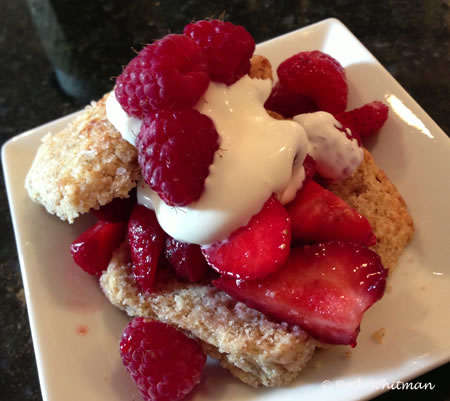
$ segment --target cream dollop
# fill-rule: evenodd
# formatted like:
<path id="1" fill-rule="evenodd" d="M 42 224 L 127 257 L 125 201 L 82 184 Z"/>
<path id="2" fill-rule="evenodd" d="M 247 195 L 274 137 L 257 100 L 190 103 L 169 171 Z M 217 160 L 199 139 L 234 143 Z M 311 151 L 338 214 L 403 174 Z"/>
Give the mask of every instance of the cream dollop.
<path id="1" fill-rule="evenodd" d="M 364 157 L 363 149 L 359 146 L 356 139 L 350 139 L 341 131 L 337 128 L 342 128 L 341 123 L 336 120 L 332 114 L 325 112 L 317 112 L 298 115 L 292 118 L 304 127 L 309 143 L 309 148 L 308 152 L 317 164 L 317 171 L 322 176 L 334 180 L 338 180 L 352 176 L 362 161 Z"/>
<path id="2" fill-rule="evenodd" d="M 150 189 L 140 181 L 138 188 L 138 202 L 154 209 L 161 227 L 170 235 L 180 241 L 205 245 L 224 239 L 236 229 L 246 224 L 262 207 L 273 192 L 284 202 L 292 200 L 304 179 L 303 161 L 307 153 L 308 143 L 304 129 L 293 121 L 277 120 L 268 115 L 263 106 L 271 90 L 271 81 L 255 79 L 245 76 L 231 86 L 219 83 L 211 82 L 209 88 L 195 107 L 199 111 L 212 119 L 220 136 L 220 147 L 216 154 L 205 183 L 205 189 L 200 199 L 185 207 L 172 207 L 167 205 Z"/>
<path id="3" fill-rule="evenodd" d="M 113 90 L 108 96 L 106 103 L 106 114 L 107 118 L 112 125 L 120 132 L 122 137 L 134 146 L 136 146 L 135 142 L 140 130 L 142 124 L 142 120 L 135 117 L 129 116 L 123 109 L 117 99 Z"/>
<path id="4" fill-rule="evenodd" d="M 264 104 L 270 93 L 272 85 L 270 80 L 253 79 L 246 75 L 231 86 L 211 81 L 207 90 L 194 108 L 208 116 L 214 123 L 220 137 L 220 148 L 216 153 L 205 183 L 205 188 L 201 198 L 185 207 L 171 207 L 164 203 L 155 192 L 150 189 L 142 178 L 137 187 L 138 202 L 155 211 L 161 227 L 170 235 L 180 241 L 205 245 L 227 238 L 233 231 L 246 224 L 262 207 L 267 200 L 274 192 L 283 204 L 292 200 L 305 179 L 303 162 L 308 152 L 316 161 L 318 172 L 326 178 L 341 179 L 353 174 L 363 158 L 363 152 L 355 140 L 350 140 L 338 128 L 340 123 L 329 113 L 320 112 L 298 115 L 293 120 L 276 120 L 267 114 Z M 126 114 L 112 92 L 106 105 L 108 119 L 128 142 L 134 145 L 142 121 Z"/>

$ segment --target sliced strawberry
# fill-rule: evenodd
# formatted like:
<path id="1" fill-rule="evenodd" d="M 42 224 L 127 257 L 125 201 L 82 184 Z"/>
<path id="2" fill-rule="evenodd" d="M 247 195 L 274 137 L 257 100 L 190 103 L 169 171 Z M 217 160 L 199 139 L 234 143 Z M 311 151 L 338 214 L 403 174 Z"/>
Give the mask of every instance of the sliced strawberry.
<path id="1" fill-rule="evenodd" d="M 159 258 L 157 267 L 156 272 L 155 282 L 159 284 L 163 284 L 173 280 L 176 276 L 176 273 L 174 269 L 165 256 L 164 247 L 163 245 L 163 252 L 162 250 Z"/>
<path id="2" fill-rule="evenodd" d="M 177 275 L 192 282 L 200 281 L 205 277 L 209 267 L 203 255 L 199 245 L 186 243 L 178 241 L 167 235 L 165 246 L 165 255 L 170 264 L 175 270 Z"/>
<path id="3" fill-rule="evenodd" d="M 100 276 L 103 271 L 107 268 L 113 252 L 120 244 L 124 239 L 126 231 L 126 222 L 114 223 L 99 221 L 96 224 L 85 231 L 70 245 L 70 250 L 74 260 L 80 267 L 88 273 L 93 275 Z"/>
<path id="4" fill-rule="evenodd" d="M 248 224 L 232 233 L 228 239 L 201 248 L 209 265 L 220 273 L 243 279 L 252 279 L 264 277 L 281 267 L 287 259 L 290 250 L 291 230 L 289 217 L 284 207 L 273 195 L 264 205 L 260 212 L 253 217 Z"/>
<path id="5" fill-rule="evenodd" d="M 130 249 L 130 254 L 133 265 L 133 274 L 138 285 L 142 291 L 148 292 L 153 289 L 159 258 L 164 246 L 166 235 L 160 226 L 153 211 L 141 205 L 137 204 L 132 211 L 128 224 L 128 238 Z"/>
<path id="6" fill-rule="evenodd" d="M 131 191 L 129 198 L 115 198 L 109 203 L 100 207 L 99 209 L 90 209 L 91 213 L 95 215 L 98 219 L 104 221 L 115 222 L 128 221 L 130 215 L 136 202 L 136 191 Z"/>
<path id="7" fill-rule="evenodd" d="M 375 252 L 355 243 L 340 241 L 331 242 L 295 248 L 291 252 L 286 265 L 274 273 L 264 279 L 249 281 L 239 280 L 225 275 L 213 281 L 214 285 L 226 292 L 232 297 L 265 314 L 279 321 L 298 325 L 319 341 L 332 344 L 343 344 L 355 346 L 363 313 L 375 302 L 381 298 L 384 292 L 387 272 L 382 265 L 379 257 Z"/>
<path id="8" fill-rule="evenodd" d="M 379 131 L 387 119 L 388 115 L 389 109 L 386 105 L 379 101 L 374 101 L 356 109 L 347 112 L 343 112 L 335 115 L 335 118 L 344 126 L 349 128 L 353 131 L 356 131 L 360 137 L 364 137 L 369 136 Z"/>
<path id="9" fill-rule="evenodd" d="M 286 208 L 291 218 L 292 236 L 294 240 L 305 243 L 309 243 L 333 240 L 348 240 L 355 241 L 368 246 L 376 244 L 376 238 L 367 219 L 360 214 L 339 197 L 312 180 L 307 180 L 297 194 L 295 199 L 288 204 Z"/>

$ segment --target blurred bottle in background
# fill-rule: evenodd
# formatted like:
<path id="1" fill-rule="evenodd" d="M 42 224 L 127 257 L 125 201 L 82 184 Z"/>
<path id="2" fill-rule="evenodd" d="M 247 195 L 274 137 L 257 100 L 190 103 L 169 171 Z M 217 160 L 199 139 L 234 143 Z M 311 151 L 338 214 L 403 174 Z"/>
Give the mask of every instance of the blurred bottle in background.
<path id="1" fill-rule="evenodd" d="M 43 46 L 52 65 L 58 82 L 62 90 L 69 95 L 78 99 L 89 100 L 99 98 L 104 93 L 112 89 L 114 82 L 114 77 L 120 74 L 122 68 L 134 55 L 132 47 L 139 49 L 158 35 L 154 21 L 158 19 L 158 13 L 154 11 L 158 8 L 158 3 L 146 1 L 100 0 L 26 0 L 34 23 L 36 27 Z"/>

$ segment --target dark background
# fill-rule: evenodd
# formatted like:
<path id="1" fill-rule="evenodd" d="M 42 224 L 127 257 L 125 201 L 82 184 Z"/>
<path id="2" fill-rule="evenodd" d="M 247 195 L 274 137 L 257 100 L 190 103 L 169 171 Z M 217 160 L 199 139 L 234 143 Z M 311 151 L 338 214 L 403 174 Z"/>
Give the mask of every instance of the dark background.
<path id="1" fill-rule="evenodd" d="M 207 1 L 87 0 L 0 0 L 0 133 L 1 143 L 19 133 L 84 107 L 87 101 L 98 98 L 113 87 L 112 78 L 120 73 L 123 65 L 133 56 L 132 48 L 140 49 L 145 44 L 170 32 L 180 33 L 185 24 L 194 19 L 224 15 L 226 20 L 245 26 L 258 42 L 268 39 L 329 17 L 339 18 L 378 59 L 445 132 L 449 134 L 450 0 L 444 0 L 341 0 L 315 1 L 311 0 L 285 1 Z M 3 180 L 0 180 L 0 208 L 2 227 L 0 257 L 0 400 L 41 400 L 35 361 L 15 244 Z M 450 365 L 448 364 L 416 379 L 421 382 L 431 382 L 436 385 L 435 391 L 391 391 L 376 400 L 410 399 L 450 400 Z"/>

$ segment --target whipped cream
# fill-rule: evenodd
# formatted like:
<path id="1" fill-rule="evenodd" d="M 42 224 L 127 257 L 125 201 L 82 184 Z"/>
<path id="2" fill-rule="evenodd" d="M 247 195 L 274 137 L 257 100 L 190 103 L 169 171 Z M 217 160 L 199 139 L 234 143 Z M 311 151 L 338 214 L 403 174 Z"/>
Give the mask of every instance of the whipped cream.
<path id="1" fill-rule="evenodd" d="M 308 141 L 303 128 L 293 121 L 277 120 L 269 116 L 263 106 L 271 90 L 271 80 L 252 79 L 247 75 L 231 86 L 211 81 L 208 89 L 194 108 L 211 118 L 220 136 L 220 147 L 215 156 L 205 183 L 205 189 L 200 199 L 185 207 L 173 207 L 166 205 L 142 180 L 138 186 L 138 202 L 154 209 L 161 227 L 170 235 L 180 241 L 204 245 L 227 238 L 231 233 L 248 222 L 252 216 L 258 212 L 270 196 L 274 193 L 284 202 L 292 200 L 304 179 L 303 161 L 308 149 Z"/>
<path id="2" fill-rule="evenodd" d="M 107 118 L 112 125 L 120 132 L 122 137 L 134 146 L 137 146 L 135 142 L 140 130 L 143 121 L 135 117 L 129 116 L 123 109 L 117 99 L 113 90 L 109 95 L 106 101 L 106 114 Z"/>
<path id="3" fill-rule="evenodd" d="M 351 176 L 361 163 L 364 157 L 363 149 L 358 144 L 356 139 L 349 139 L 343 132 L 339 130 L 343 126 L 330 113 L 324 112 L 317 112 L 298 115 L 292 118 L 304 127 L 309 143 L 308 153 L 316 162 L 317 171 L 322 176 L 334 180 L 339 180 Z"/>
<path id="4" fill-rule="evenodd" d="M 246 75 L 231 86 L 211 81 L 207 90 L 194 108 L 208 116 L 214 123 L 220 138 L 220 147 L 209 170 L 209 175 L 205 181 L 205 188 L 201 198 L 185 207 L 172 207 L 164 203 L 155 192 L 150 189 L 143 179 L 138 183 L 137 192 L 138 202 L 155 211 L 158 220 L 164 231 L 179 241 L 204 245 L 225 239 L 235 230 L 247 224 L 251 217 L 257 213 L 274 192 L 283 204 L 293 200 L 298 189 L 302 186 L 305 176 L 303 162 L 308 152 L 316 160 L 318 172 L 325 177 L 333 179 L 345 178 L 353 173 L 363 159 L 363 152 L 355 140 L 349 140 L 337 127 L 341 125 L 331 114 L 324 112 L 296 115 L 293 120 L 277 120 L 269 116 L 263 106 L 271 91 L 272 84 L 270 80 L 253 79 Z M 113 93 L 107 99 L 106 109 L 108 119 L 128 142 L 134 145 L 142 121 L 127 115 L 118 102 Z"/>

